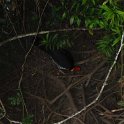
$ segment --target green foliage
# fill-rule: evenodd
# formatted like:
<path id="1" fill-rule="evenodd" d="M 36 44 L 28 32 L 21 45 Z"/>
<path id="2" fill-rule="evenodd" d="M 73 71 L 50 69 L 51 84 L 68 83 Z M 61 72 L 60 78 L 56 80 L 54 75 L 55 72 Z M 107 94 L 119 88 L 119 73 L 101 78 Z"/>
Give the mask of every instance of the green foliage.
<path id="1" fill-rule="evenodd" d="M 121 39 L 121 35 L 114 33 L 112 34 L 110 34 L 105 36 L 100 40 L 99 41 L 97 44 L 97 46 L 98 50 L 102 53 L 107 57 L 112 57 L 113 56 L 115 52 L 113 52 L 117 49 L 115 49 L 118 44 L 119 43 Z"/>
<path id="2" fill-rule="evenodd" d="M 70 21 L 70 25 L 73 25 L 74 23 L 79 27 L 81 23 L 81 19 L 77 16 L 76 15 L 74 16 L 75 15 L 71 16 Z"/>
<path id="3" fill-rule="evenodd" d="M 22 123 L 23 124 L 32 124 L 33 122 L 33 115 L 28 115 L 27 117 L 23 118 Z"/>
<path id="4" fill-rule="evenodd" d="M 117 104 L 122 107 L 124 107 L 124 101 L 119 101 Z"/>
<path id="5" fill-rule="evenodd" d="M 33 15 L 31 18 L 32 21 L 36 23 L 38 20 L 39 19 L 37 15 Z"/>
<path id="6" fill-rule="evenodd" d="M 59 34 L 45 34 L 47 35 L 43 38 L 42 43 L 42 44 L 46 46 L 47 50 L 49 48 L 53 50 L 56 49 L 64 48 L 71 47 L 72 43 L 69 41 L 67 36 L 62 36 L 64 37 L 57 35 Z"/>
<path id="7" fill-rule="evenodd" d="M 88 29 L 98 28 L 96 27 L 104 28 L 104 24 L 105 25 L 103 20 L 96 18 L 92 19 L 88 19 L 88 17 L 85 21 L 86 27 L 90 28 Z"/>
<path id="8" fill-rule="evenodd" d="M 112 56 L 114 49 L 113 44 L 112 46 L 113 40 L 110 36 L 105 36 L 103 39 L 99 40 L 98 44 L 97 42 L 97 47 L 99 51 L 103 53 L 105 56 L 110 57 Z"/>
<path id="9" fill-rule="evenodd" d="M 124 11 L 120 10 L 120 9 L 117 4 L 118 3 L 115 3 L 110 1 L 106 1 L 100 5 L 99 6 L 97 9 L 93 8 L 90 9 L 93 11 L 89 12 L 93 15 L 89 17 L 88 15 L 85 20 L 86 27 L 90 28 L 91 29 L 96 28 L 98 27 L 103 28 L 107 30 L 111 30 L 112 28 L 119 27 L 124 24 Z M 96 16 L 95 14 L 94 16 L 94 12 L 97 12 Z M 113 4 L 110 4 L 111 3 Z"/>
<path id="10" fill-rule="evenodd" d="M 56 19 L 60 21 L 61 22 L 65 22 L 66 24 L 78 26 L 78 28 L 81 24 L 82 20 L 81 16 L 82 10 L 82 6 L 83 2 L 84 2 L 86 1 L 77 0 L 73 0 L 72 2 L 72 0 L 68 2 L 65 0 L 60 0 L 60 2 L 59 0 L 55 6 L 54 4 L 54 8 L 53 6 L 52 10 L 54 13 L 53 12 L 54 17 L 56 14 Z"/>
<path id="11" fill-rule="evenodd" d="M 93 31 L 96 27 L 97 28 L 103 29 L 110 32 L 110 34 L 106 34 L 106 36 L 101 39 L 97 45 L 97 47 L 99 50 L 100 51 L 108 57 L 112 56 L 115 50 L 115 48 L 119 43 L 121 38 L 124 22 L 124 9 L 122 3 L 121 5 L 121 0 L 114 1 L 112 0 L 106 0 L 102 2 L 103 1 L 95 0 L 72 0 L 69 2 L 68 2 L 65 0 L 59 0 L 55 6 L 54 4 L 53 10 L 56 15 L 57 18 L 55 18 L 61 22 L 64 22 L 69 25 L 75 27 L 73 26 L 79 27 L 84 26 L 87 28 L 88 28 L 90 34 L 93 35 Z"/>
<path id="12" fill-rule="evenodd" d="M 22 104 L 22 98 L 20 93 L 18 92 L 14 95 L 16 96 L 12 96 L 8 98 L 9 102 L 12 106 L 20 106 L 18 105 Z"/>
<path id="13" fill-rule="evenodd" d="M 93 31 L 95 28 L 99 28 L 111 32 L 108 34 L 106 34 L 106 36 L 99 40 L 99 43 L 97 45 L 98 50 L 108 57 L 110 57 L 113 55 L 114 55 L 115 48 L 119 43 L 121 38 L 123 26 L 124 24 L 124 9 L 122 9 L 119 3 L 121 2 L 119 1 L 107 0 L 103 2 L 102 2 L 98 0 L 72 0 L 69 2 L 68 2 L 65 0 L 59 0 L 55 6 L 54 4 L 53 11 L 55 16 L 56 14 L 56 18 L 55 19 L 61 21 L 59 22 L 64 22 L 70 26 L 74 26 L 79 27 L 84 26 L 87 28 L 88 28 L 90 34 L 93 35 Z M 69 45 L 70 47 L 69 41 L 67 40 L 60 41 L 61 38 L 56 34 L 54 35 L 53 36 L 48 34 L 44 40 L 43 41 L 46 45 L 46 46 L 51 48 L 52 50 L 55 44 L 55 48 L 61 48 Z"/>
<path id="14" fill-rule="evenodd" d="M 8 98 L 9 102 L 13 107 L 18 106 L 22 104 L 23 104 L 23 99 L 20 92 L 17 90 L 17 94 L 16 92 L 15 96 L 12 96 Z M 22 119 L 22 124 L 32 124 L 33 122 L 33 115 L 29 115 L 25 117 Z M 0 111 L 0 113 L 1 113 L 1 112 Z"/>
<path id="15" fill-rule="evenodd" d="M 107 5 L 107 3 L 103 3 L 100 7 L 101 7 L 102 16 L 103 20 L 105 20 L 108 24 L 110 28 L 110 29 L 114 27 L 120 27 L 122 23 L 123 25 L 124 21 L 124 11 L 122 11 L 116 6 L 112 4 L 111 5 Z"/>

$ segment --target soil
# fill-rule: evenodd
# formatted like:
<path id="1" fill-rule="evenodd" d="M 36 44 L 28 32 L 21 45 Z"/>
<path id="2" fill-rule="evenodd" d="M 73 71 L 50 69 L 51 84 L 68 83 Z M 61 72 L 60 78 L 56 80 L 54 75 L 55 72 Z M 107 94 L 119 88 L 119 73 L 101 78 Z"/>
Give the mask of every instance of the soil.
<path id="1" fill-rule="evenodd" d="M 26 106 L 28 113 L 33 114 L 33 124 L 44 124 L 42 123 L 51 124 L 60 121 L 64 119 L 75 112 L 79 111 L 85 106 L 94 100 L 98 94 L 103 83 L 106 75 L 110 66 L 110 65 L 106 60 L 96 49 L 95 44 L 97 36 L 92 37 L 92 41 L 90 36 L 87 32 L 83 33 L 81 32 L 78 38 L 76 39 L 75 44 L 70 50 L 74 58 L 76 63 L 81 66 L 81 72 L 72 72 L 68 71 L 63 74 L 52 61 L 48 55 L 41 50 L 36 47 L 33 48 L 27 59 L 26 63 L 24 67 L 23 78 L 21 82 L 21 86 Z M 4 59 L 0 59 L 3 61 L 8 62 L 7 64 L 3 62 L 1 64 L 1 76 L 0 80 L 1 84 L 0 91 L 0 97 L 6 109 L 7 113 L 9 117 L 15 120 L 22 120 L 22 113 L 26 110 L 23 110 L 21 105 L 17 106 L 12 106 L 8 99 L 13 96 L 17 93 L 18 85 L 21 73 L 21 66 L 24 59 L 24 55 L 22 51 L 19 51 L 17 47 L 9 50 L 3 47 L 5 52 L 1 52 L 1 58 L 4 54 Z M 67 120 L 67 124 L 73 123 L 74 124 L 82 123 L 91 124 L 94 120 L 94 124 L 101 123 L 105 124 L 106 121 L 113 124 L 118 122 L 111 111 L 120 107 L 117 104 L 119 97 L 118 91 L 117 85 L 118 87 L 117 78 L 118 80 L 117 74 L 117 70 L 112 72 L 110 80 L 109 79 L 109 84 L 106 88 L 102 95 L 101 99 L 93 106 L 86 111 L 82 113 L 76 117 L 68 121 Z M 12 43 L 12 47 L 14 47 L 15 43 Z M 5 117 L 2 122 L 6 121 Z M 8 58 L 10 60 L 4 60 Z M 5 68 L 4 63 L 6 66 Z"/>

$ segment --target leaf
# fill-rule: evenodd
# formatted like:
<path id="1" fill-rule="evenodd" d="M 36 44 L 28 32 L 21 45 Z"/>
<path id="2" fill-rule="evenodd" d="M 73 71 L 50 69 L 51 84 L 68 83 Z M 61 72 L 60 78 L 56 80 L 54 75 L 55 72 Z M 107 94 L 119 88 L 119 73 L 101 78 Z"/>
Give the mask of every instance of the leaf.
<path id="1" fill-rule="evenodd" d="M 46 40 L 50 39 L 49 38 L 49 32 L 46 36 Z"/>
<path id="2" fill-rule="evenodd" d="M 121 37 L 119 37 L 115 39 L 112 45 L 113 46 L 115 46 L 121 39 Z"/>
<path id="3" fill-rule="evenodd" d="M 56 34 L 52 37 L 52 41 L 56 40 L 58 36 L 58 34 Z"/>
<path id="4" fill-rule="evenodd" d="M 107 5 L 103 4 L 102 4 L 101 8 L 106 11 L 111 11 L 111 10 Z"/>
<path id="5" fill-rule="evenodd" d="M 121 29 L 120 31 L 119 27 L 115 27 L 111 29 L 111 30 L 117 34 L 120 34 L 121 36 Z"/>
<path id="6" fill-rule="evenodd" d="M 70 24 L 71 26 L 74 22 L 74 17 L 73 15 L 70 19 Z"/>
<path id="7" fill-rule="evenodd" d="M 81 21 L 78 17 L 77 21 L 77 25 L 80 26 L 81 22 Z"/>
<path id="8" fill-rule="evenodd" d="M 95 5 L 95 0 L 92 0 L 93 5 Z"/>
<path id="9" fill-rule="evenodd" d="M 27 117 L 23 118 L 22 123 L 23 124 L 32 124 L 33 122 L 33 115 L 28 115 Z"/>
<path id="10" fill-rule="evenodd" d="M 89 29 L 88 32 L 89 30 L 89 34 L 93 35 L 93 30 Z"/>
<path id="11" fill-rule="evenodd" d="M 82 4 L 86 4 L 87 0 L 82 0 Z"/>
<path id="12" fill-rule="evenodd" d="M 20 93 L 18 92 L 17 91 L 16 95 L 8 98 L 9 101 L 12 106 L 17 106 L 21 104 L 22 103 L 22 99 Z"/>
<path id="13" fill-rule="evenodd" d="M 124 11 L 116 10 L 116 12 L 120 15 L 124 16 Z"/>
<path id="14" fill-rule="evenodd" d="M 113 13 L 109 12 L 106 12 L 104 16 L 105 16 L 105 18 L 107 21 L 112 19 L 114 22 L 114 18 Z"/>
<path id="15" fill-rule="evenodd" d="M 106 5 L 108 1 L 109 0 L 105 0 L 107 1 L 103 2 L 103 5 Z"/>
<path id="16" fill-rule="evenodd" d="M 124 107 L 124 101 L 119 101 L 117 104 L 120 106 Z"/>
<path id="17" fill-rule="evenodd" d="M 88 27 L 91 22 L 91 21 L 88 17 L 87 19 L 86 17 L 85 22 L 86 27 Z"/>
<path id="18" fill-rule="evenodd" d="M 67 14 L 66 13 L 65 11 L 62 16 L 62 19 L 65 19 Z"/>
<path id="19" fill-rule="evenodd" d="M 101 19 L 99 22 L 99 24 L 100 28 L 104 28 L 104 23 Z"/>
<path id="20" fill-rule="evenodd" d="M 89 26 L 90 29 L 93 29 L 94 25 L 94 22 L 92 22 Z"/>

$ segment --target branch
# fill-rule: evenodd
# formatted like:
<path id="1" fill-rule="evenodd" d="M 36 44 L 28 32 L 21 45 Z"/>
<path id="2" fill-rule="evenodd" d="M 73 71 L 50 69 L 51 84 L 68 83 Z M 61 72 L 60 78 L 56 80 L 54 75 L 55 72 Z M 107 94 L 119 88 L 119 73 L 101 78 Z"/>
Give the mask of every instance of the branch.
<path id="1" fill-rule="evenodd" d="M 32 36 L 36 36 L 37 34 L 40 35 L 50 33 L 60 32 L 71 31 L 86 31 L 89 29 L 83 28 L 71 28 L 67 29 L 57 29 L 49 31 L 44 31 L 36 32 L 25 34 L 21 34 L 17 36 L 11 38 L 4 41 L 0 42 L 0 47 L 7 43 L 12 41 L 15 40 L 23 38 Z M 101 30 L 99 28 L 95 28 L 97 29 L 93 29 L 96 30 Z"/>
<path id="2" fill-rule="evenodd" d="M 116 54 L 114 61 L 109 70 L 104 82 L 98 95 L 92 102 L 83 108 L 79 111 L 75 113 L 67 118 L 59 122 L 53 123 L 56 124 L 61 124 L 71 119 L 84 111 L 93 105 L 98 101 L 102 94 L 104 89 L 107 84 L 107 82 L 111 73 L 113 68 L 117 61 L 119 55 L 122 49 L 122 48 L 124 45 L 123 40 L 124 42 L 124 32 L 123 32 L 121 40 L 121 42 L 118 52 Z"/>

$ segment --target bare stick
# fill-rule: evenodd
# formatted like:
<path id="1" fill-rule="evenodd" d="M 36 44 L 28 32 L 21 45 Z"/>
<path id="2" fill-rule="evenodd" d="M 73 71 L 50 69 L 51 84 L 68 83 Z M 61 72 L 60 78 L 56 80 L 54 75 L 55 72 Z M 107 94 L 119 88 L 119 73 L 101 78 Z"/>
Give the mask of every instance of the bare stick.
<path id="1" fill-rule="evenodd" d="M 79 111 L 75 113 L 67 118 L 59 122 L 53 123 L 56 124 L 61 124 L 71 119 L 84 111 L 93 105 L 98 101 L 102 94 L 104 89 L 107 84 L 107 82 L 111 73 L 113 68 L 117 61 L 119 55 L 122 49 L 122 48 L 124 45 L 123 40 L 124 42 L 124 32 L 123 32 L 121 40 L 121 42 L 118 52 L 117 52 L 113 63 L 110 68 L 106 77 L 100 91 L 96 98 L 89 104 L 83 108 Z"/>

